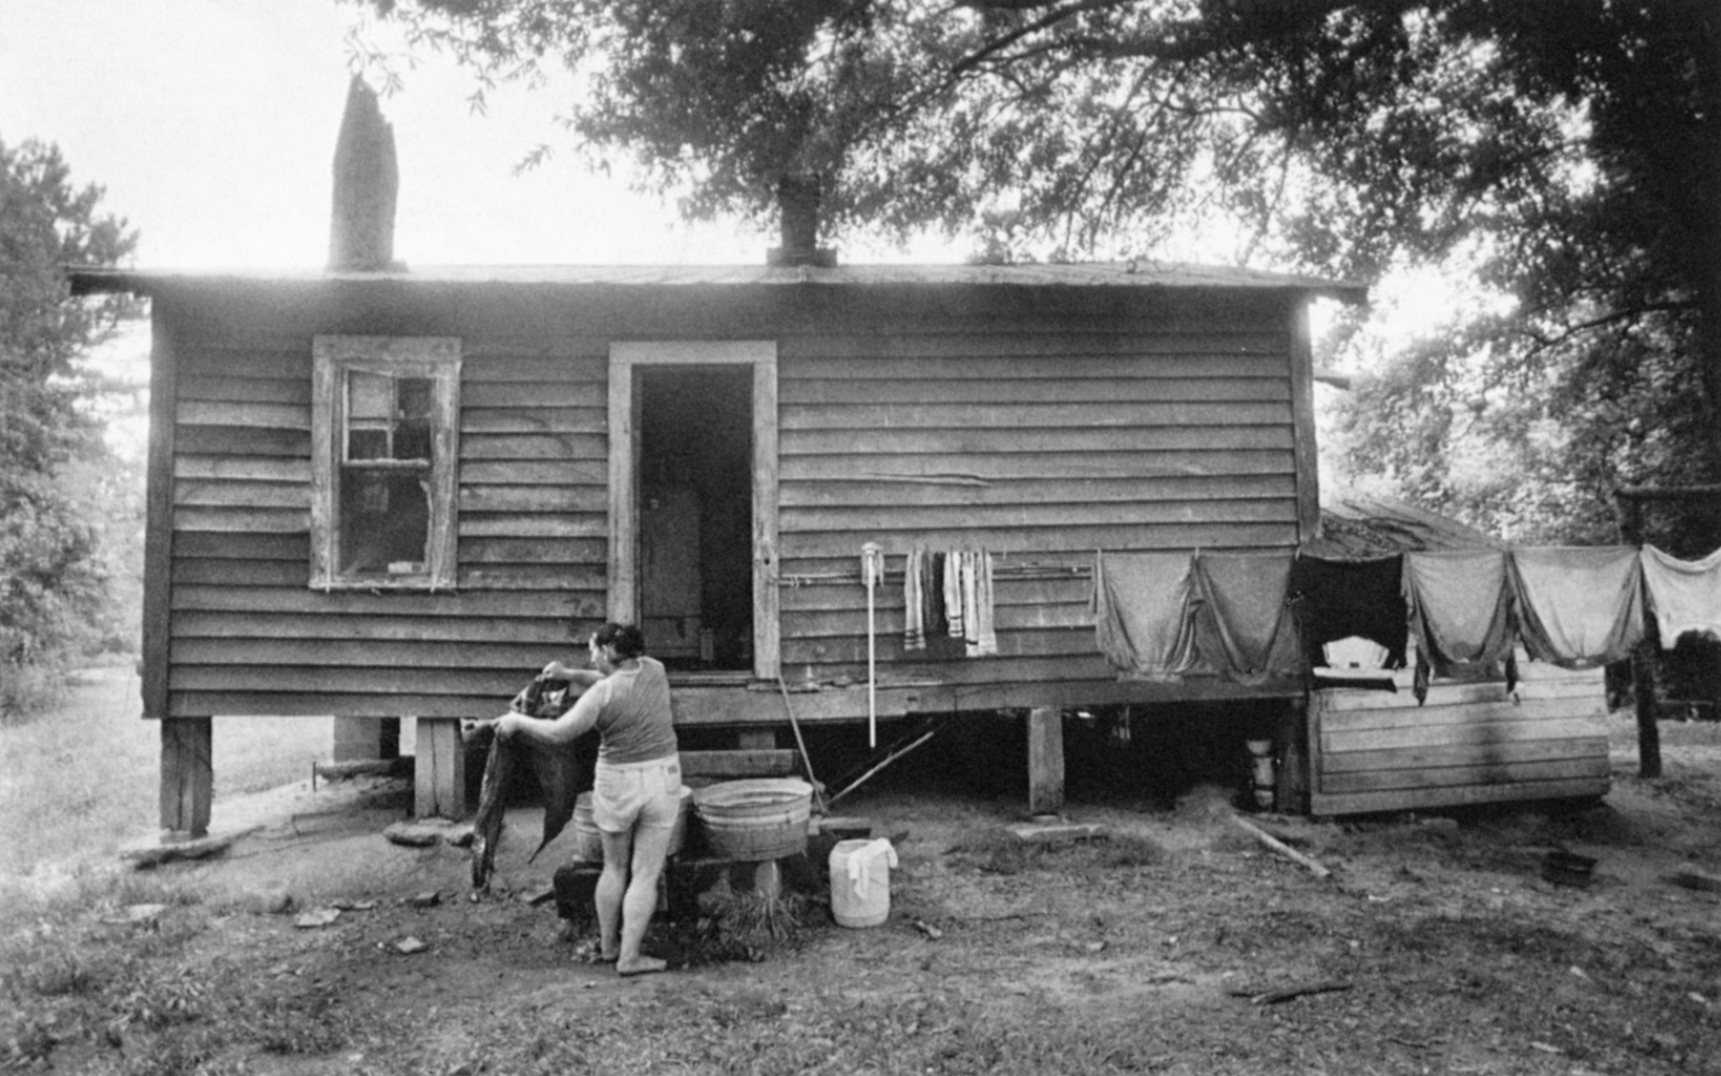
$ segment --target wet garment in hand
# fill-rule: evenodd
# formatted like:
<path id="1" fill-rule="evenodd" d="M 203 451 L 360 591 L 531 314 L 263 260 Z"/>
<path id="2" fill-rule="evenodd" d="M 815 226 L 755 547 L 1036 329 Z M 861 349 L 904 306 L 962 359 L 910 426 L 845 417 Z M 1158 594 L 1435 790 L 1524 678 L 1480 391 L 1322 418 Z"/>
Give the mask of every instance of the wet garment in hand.
<path id="1" fill-rule="evenodd" d="M 1530 658 L 1572 668 L 1589 667 L 1625 659 L 1644 634 L 1643 577 L 1635 547 L 1610 547 L 1559 547 L 1515 549 L 1509 559 L 1519 633 Z"/>
<path id="2" fill-rule="evenodd" d="M 1192 558 L 1186 553 L 1100 553 L 1096 559 L 1092 606 L 1099 649 L 1119 675 L 1130 678 L 1165 679 L 1204 670 L 1196 654 L 1194 619 L 1195 608 Z"/>
<path id="3" fill-rule="evenodd" d="M 530 858 L 534 858 L 562 831 L 573 814 L 577 795 L 591 787 L 590 735 L 567 745 L 550 745 L 533 742 L 519 736 L 506 738 L 495 735 L 493 727 L 485 729 L 490 741 L 474 828 L 474 846 L 471 870 L 473 888 L 484 889 L 493 870 L 496 849 L 502 832 L 507 800 L 521 770 L 528 767 L 537 779 L 545 804 L 542 839 Z"/>
<path id="4" fill-rule="evenodd" d="M 1198 554 L 1193 561 L 1195 592 L 1199 603 L 1195 614 L 1196 644 L 1201 661 L 1229 679 L 1243 684 L 1258 684 L 1272 678 L 1300 676 L 1305 665 L 1298 634 L 1286 599 L 1294 555 L 1288 552 L 1259 554 Z"/>
<path id="5" fill-rule="evenodd" d="M 1641 563 L 1663 650 L 1673 648 L 1681 635 L 1690 632 L 1721 640 L 1721 548 L 1699 561 L 1685 561 L 1671 556 L 1652 546 L 1642 548 Z"/>
<path id="6" fill-rule="evenodd" d="M 1409 631 L 1407 606 L 1402 592 L 1403 564 L 1401 555 L 1367 560 L 1331 560 L 1300 553 L 1292 566 L 1289 585 L 1290 597 L 1309 665 L 1325 665 L 1324 644 L 1354 636 L 1371 640 L 1386 649 L 1384 668 L 1404 668 Z"/>

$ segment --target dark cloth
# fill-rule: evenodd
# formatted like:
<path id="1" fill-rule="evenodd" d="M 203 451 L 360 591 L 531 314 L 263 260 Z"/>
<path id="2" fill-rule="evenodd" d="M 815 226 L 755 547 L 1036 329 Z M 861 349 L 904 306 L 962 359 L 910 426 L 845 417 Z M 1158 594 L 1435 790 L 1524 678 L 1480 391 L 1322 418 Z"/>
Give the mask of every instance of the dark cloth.
<path id="1" fill-rule="evenodd" d="M 1257 685 L 1270 679 L 1301 676 L 1304 668 L 1300 642 L 1287 599 L 1293 556 L 1289 551 L 1279 553 L 1237 554 L 1199 553 L 1194 560 L 1195 591 L 1198 603 L 1195 620 L 1196 646 L 1202 661 L 1231 681 Z"/>
<path id="2" fill-rule="evenodd" d="M 474 888 L 484 889 L 493 870 L 495 853 L 502 831 L 506 807 L 521 774 L 528 771 L 536 778 L 545 806 L 542 840 L 529 858 L 533 859 L 563 830 L 573 814 L 577 795 L 593 787 L 592 737 L 590 733 L 571 744 L 555 746 L 495 735 L 493 727 L 478 731 L 489 742 L 478 810 L 475 818 L 472 881 Z M 535 680 L 511 702 L 511 709 L 539 719 L 553 719 L 566 710 L 578 695 L 565 681 Z"/>
<path id="3" fill-rule="evenodd" d="M 1307 661 L 1312 666 L 1326 665 L 1323 649 L 1327 643 L 1353 636 L 1369 639 L 1386 649 L 1385 668 L 1404 668 L 1409 631 L 1407 606 L 1402 594 L 1403 558 L 1397 555 L 1372 560 L 1339 560 L 1299 554 L 1292 565 L 1288 590 Z"/>

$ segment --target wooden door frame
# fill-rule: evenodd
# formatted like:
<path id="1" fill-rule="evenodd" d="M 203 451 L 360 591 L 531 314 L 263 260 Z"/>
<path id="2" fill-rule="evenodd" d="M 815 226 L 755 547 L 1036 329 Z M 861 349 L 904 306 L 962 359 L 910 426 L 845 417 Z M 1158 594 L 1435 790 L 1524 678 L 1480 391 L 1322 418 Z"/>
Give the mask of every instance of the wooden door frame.
<path id="1" fill-rule="evenodd" d="M 754 677 L 775 681 L 781 673 L 777 547 L 778 543 L 778 390 L 776 341 L 617 341 L 610 344 L 608 383 L 609 477 L 608 576 L 608 614 L 611 621 L 637 622 L 640 614 L 638 469 L 639 439 L 634 386 L 634 369 L 643 366 L 731 365 L 751 367 L 753 416 L 752 447 L 753 621 Z"/>

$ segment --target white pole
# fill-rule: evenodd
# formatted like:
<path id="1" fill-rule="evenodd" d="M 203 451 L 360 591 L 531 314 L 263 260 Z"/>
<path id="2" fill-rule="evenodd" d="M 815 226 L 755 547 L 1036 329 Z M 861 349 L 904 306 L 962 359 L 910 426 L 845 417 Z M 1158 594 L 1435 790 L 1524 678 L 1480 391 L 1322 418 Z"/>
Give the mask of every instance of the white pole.
<path id="1" fill-rule="evenodd" d="M 883 558 L 881 549 L 876 543 L 868 542 L 863 545 L 862 558 L 862 575 L 867 594 L 868 646 L 868 695 L 869 711 L 868 715 L 869 749 L 876 748 L 876 650 L 875 627 L 875 595 L 876 587 L 883 577 Z"/>

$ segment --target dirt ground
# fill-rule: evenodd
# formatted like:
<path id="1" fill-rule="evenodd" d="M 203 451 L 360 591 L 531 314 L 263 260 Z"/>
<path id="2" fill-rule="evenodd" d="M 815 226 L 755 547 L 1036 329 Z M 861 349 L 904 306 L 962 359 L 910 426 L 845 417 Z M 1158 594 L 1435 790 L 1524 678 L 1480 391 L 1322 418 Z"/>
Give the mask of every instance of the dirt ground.
<path id="1" fill-rule="evenodd" d="M 281 790 L 217 804 L 216 832 L 261 826 L 220 857 L 143 871 L 168 905 L 144 927 L 114 925 L 116 906 L 54 928 L 90 953 L 153 971 L 129 1002 L 94 1003 L 103 988 L 27 993 L 43 976 L 14 971 L 10 988 L 39 1012 L 10 1042 L 12 1064 L 60 1071 L 316 1073 L 1093 1072 L 1232 1073 L 1721 1073 L 1721 894 L 1674 883 L 1681 869 L 1721 876 L 1721 738 L 1713 724 L 1664 725 L 1665 778 L 1638 779 L 1627 716 L 1620 716 L 1613 789 L 1602 802 L 1322 821 L 1266 815 L 1253 820 L 1332 871 L 1326 879 L 1260 845 L 1233 823 L 1231 794 L 1203 784 L 1168 806 L 1113 794 L 1071 798 L 1067 818 L 1106 827 L 1104 839 L 1026 847 L 998 834 L 1021 818 L 1022 800 L 941 780 L 935 752 L 842 802 L 840 814 L 865 818 L 898 849 L 888 922 L 877 929 L 838 928 L 813 893 L 794 944 L 752 960 L 714 960 L 696 925 L 657 929 L 647 947 L 673 959 L 669 974 L 625 980 L 589 960 L 589 932 L 560 940 L 554 903 L 532 903 L 573 848 L 570 834 L 528 866 L 540 815 L 529 807 L 512 812 L 492 892 L 471 895 L 466 852 L 446 844 L 414 849 L 386 842 L 381 830 L 400 818 L 405 786 L 371 779 Z M 1545 882 L 1541 864 L 1554 849 L 1595 857 L 1587 888 Z M 47 942 L 13 942 L 17 959 L 44 963 Z M 298 926 L 306 912 L 345 908 L 323 927 Z"/>

